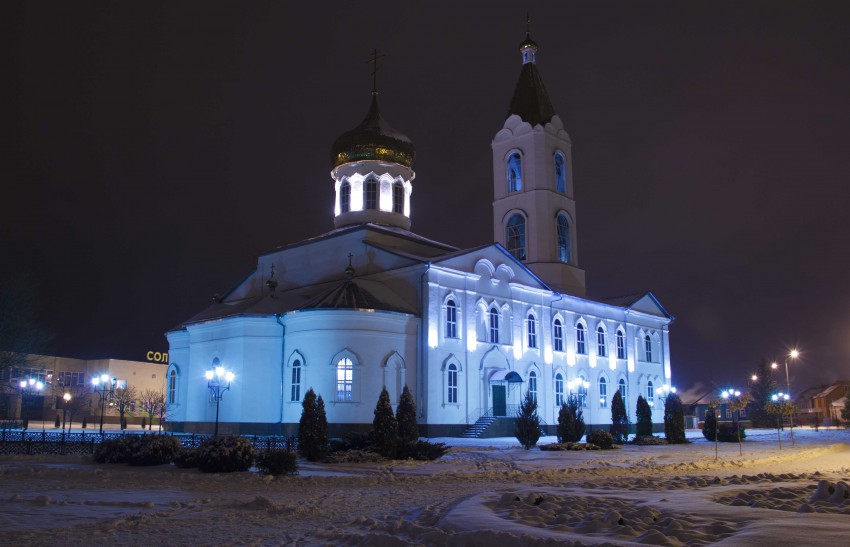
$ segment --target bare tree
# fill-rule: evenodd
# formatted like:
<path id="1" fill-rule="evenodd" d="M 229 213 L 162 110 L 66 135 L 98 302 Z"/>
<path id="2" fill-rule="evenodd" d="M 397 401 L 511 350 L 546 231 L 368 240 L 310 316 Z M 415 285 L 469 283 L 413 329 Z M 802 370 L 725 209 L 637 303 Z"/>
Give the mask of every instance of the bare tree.
<path id="1" fill-rule="evenodd" d="M 63 405 L 63 413 L 68 425 L 68 430 L 70 433 L 72 423 L 75 416 L 89 409 L 92 395 L 91 386 L 84 384 L 64 386 L 60 383 L 54 383 L 52 390 L 53 394 L 56 398 L 57 402 L 61 400 Z M 66 393 L 70 395 L 70 399 L 66 401 L 62 398 Z"/>
<path id="2" fill-rule="evenodd" d="M 126 428 L 125 415 L 131 411 L 132 405 L 134 405 L 138 397 L 135 387 L 129 385 L 125 388 L 116 388 L 112 396 L 111 406 L 119 413 L 120 421 L 120 427 L 122 430 Z"/>
<path id="3" fill-rule="evenodd" d="M 152 429 L 152 424 L 155 416 L 160 415 L 165 406 L 165 397 L 163 392 L 150 389 L 147 389 L 142 392 L 140 399 L 141 409 L 148 414 L 149 420 L 148 426 L 150 431 Z"/>

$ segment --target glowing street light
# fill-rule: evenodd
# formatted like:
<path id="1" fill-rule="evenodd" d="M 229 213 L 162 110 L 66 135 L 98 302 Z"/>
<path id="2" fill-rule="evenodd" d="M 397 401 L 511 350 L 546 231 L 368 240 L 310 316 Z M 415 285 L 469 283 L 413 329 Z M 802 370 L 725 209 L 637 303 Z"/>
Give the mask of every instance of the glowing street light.
<path id="1" fill-rule="evenodd" d="M 62 398 L 64 402 L 63 405 L 62 431 L 64 432 L 66 421 L 66 417 L 67 407 L 69 403 L 72 398 L 71 394 L 66 392 Z"/>
<path id="2" fill-rule="evenodd" d="M 117 383 L 117 378 L 110 378 L 109 375 L 104 373 L 99 376 L 92 377 L 92 383 L 94 391 L 99 394 L 101 410 L 100 417 L 100 434 L 103 435 L 103 426 L 105 401 L 113 396 Z"/>
<path id="3" fill-rule="evenodd" d="M 218 430 L 220 405 L 224 392 L 230 389 L 232 381 L 235 379 L 235 374 L 231 371 L 226 369 L 222 366 L 217 366 L 213 369 L 209 369 L 204 373 L 208 383 L 208 388 L 216 404 L 216 412 L 214 436 L 217 436 Z"/>

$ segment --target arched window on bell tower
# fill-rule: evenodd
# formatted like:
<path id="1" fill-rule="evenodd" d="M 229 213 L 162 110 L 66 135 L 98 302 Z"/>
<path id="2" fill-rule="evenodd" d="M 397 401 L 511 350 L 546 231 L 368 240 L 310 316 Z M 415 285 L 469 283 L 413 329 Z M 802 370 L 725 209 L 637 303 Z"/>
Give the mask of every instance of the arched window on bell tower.
<path id="1" fill-rule="evenodd" d="M 340 186 L 340 209 L 341 213 L 346 213 L 350 211 L 351 193 L 351 186 L 348 180 L 343 180 Z"/>
<path id="2" fill-rule="evenodd" d="M 378 181 L 373 177 L 369 177 L 364 184 L 364 209 L 370 210 L 378 208 Z"/>
<path id="3" fill-rule="evenodd" d="M 557 236 L 557 248 L 558 260 L 563 263 L 570 263 L 572 259 L 571 254 L 570 225 L 567 215 L 563 213 L 558 213 L 556 224 Z"/>
<path id="4" fill-rule="evenodd" d="M 556 152 L 554 158 L 554 162 L 556 185 L 556 190 L 562 193 L 566 193 L 566 162 L 564 156 L 561 152 Z"/>
<path id="5" fill-rule="evenodd" d="M 526 226 L 524 217 L 518 213 L 511 216 L 506 225 L 506 246 L 508 251 L 516 258 L 522 261 L 526 260 Z"/>
<path id="6" fill-rule="evenodd" d="M 392 186 L 392 202 L 393 212 L 402 214 L 404 210 L 404 188 L 401 182 L 394 182 Z"/>
<path id="7" fill-rule="evenodd" d="M 516 192 L 522 190 L 522 159 L 520 153 L 514 150 L 509 156 L 507 162 L 507 169 L 506 171 L 508 187 L 508 192 Z"/>

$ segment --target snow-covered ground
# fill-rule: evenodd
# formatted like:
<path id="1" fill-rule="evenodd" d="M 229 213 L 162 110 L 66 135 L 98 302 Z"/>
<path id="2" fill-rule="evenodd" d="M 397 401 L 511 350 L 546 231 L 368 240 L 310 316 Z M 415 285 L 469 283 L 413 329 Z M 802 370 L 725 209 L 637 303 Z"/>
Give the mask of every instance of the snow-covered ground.
<path id="1" fill-rule="evenodd" d="M 692 445 L 631 447 L 608 451 L 551 452 L 522 450 L 515 439 L 435 439 L 455 447 L 446 457 L 435 462 L 318 465 L 303 462 L 298 476 L 273 478 L 250 473 L 212 475 L 171 467 L 135 468 L 122 465 L 96 465 L 81 457 L 0 456 L 0 543 L 28 545 L 113 544 L 181 545 L 192 544 L 272 545 L 276 544 L 457 545 L 533 545 L 554 543 L 580 545 L 757 545 L 769 542 L 787 545 L 846 545 L 850 536 L 850 445 L 850 431 L 795 430 L 796 446 L 792 446 L 788 431 L 782 434 L 782 451 L 778 448 L 775 430 L 750 430 L 740 457 L 738 444 L 721 444 L 715 460 L 715 446 L 695 431 Z"/>

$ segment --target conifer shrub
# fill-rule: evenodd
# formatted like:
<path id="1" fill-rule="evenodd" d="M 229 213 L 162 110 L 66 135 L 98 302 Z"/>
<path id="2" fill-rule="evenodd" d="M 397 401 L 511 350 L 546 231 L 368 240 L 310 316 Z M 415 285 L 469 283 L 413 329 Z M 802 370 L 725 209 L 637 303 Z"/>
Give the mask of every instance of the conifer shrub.
<path id="1" fill-rule="evenodd" d="M 95 446 L 93 457 L 94 461 L 101 464 L 110 463 L 129 463 L 131 446 L 127 437 L 120 437 L 122 438 L 105 440 Z"/>
<path id="2" fill-rule="evenodd" d="M 174 465 L 179 468 L 198 468 L 198 452 L 196 448 L 187 448 L 185 447 L 178 451 L 173 460 Z"/>
<path id="3" fill-rule="evenodd" d="M 141 419 L 141 429 L 145 429 L 147 424 L 146 419 L 147 418 L 143 416 Z"/>
<path id="4" fill-rule="evenodd" d="M 717 419 L 716 412 L 713 407 L 709 409 L 706 414 L 702 431 L 703 435 L 707 440 L 714 442 L 718 424 Z"/>
<path id="5" fill-rule="evenodd" d="M 396 458 L 401 460 L 410 459 L 424 461 L 429 461 L 439 459 L 451 448 L 443 443 L 433 443 L 421 440 L 408 442 L 399 444 L 397 452 Z"/>
<path id="6" fill-rule="evenodd" d="M 636 433 L 637 436 L 650 436 L 653 434 L 652 417 L 652 410 L 645 398 L 641 395 L 639 395 L 637 400 L 636 411 L 636 420 L 637 418 Z"/>
<path id="7" fill-rule="evenodd" d="M 61 423 L 61 420 L 59 415 L 57 414 L 55 419 L 54 426 L 55 428 L 59 428 Z"/>
<path id="8" fill-rule="evenodd" d="M 718 425 L 718 431 L 717 440 L 720 442 L 731 442 L 738 443 L 738 426 L 733 423 L 723 423 Z M 742 425 L 740 428 L 740 437 L 742 441 L 746 436 L 745 429 Z"/>
<path id="9" fill-rule="evenodd" d="M 682 444 L 688 442 L 686 436 L 685 431 L 684 410 L 682 402 L 678 395 L 674 393 L 669 393 L 664 400 L 664 422 L 665 438 L 669 444 Z"/>
<path id="10" fill-rule="evenodd" d="M 328 446 L 327 427 L 327 420 L 323 400 L 314 393 L 310 388 L 305 395 L 302 404 L 302 415 L 299 423 L 298 438 L 298 452 L 309 461 L 318 461 L 326 454 Z"/>
<path id="11" fill-rule="evenodd" d="M 637 436 L 633 439 L 632 444 L 640 446 L 649 446 L 664 445 L 668 444 L 667 440 L 662 438 L 651 435 L 647 436 Z"/>
<path id="12" fill-rule="evenodd" d="M 201 443 L 197 450 L 198 469 L 205 472 L 226 472 L 247 471 L 254 462 L 254 449 L 246 437 L 234 435 L 226 435 L 208 439 Z"/>
<path id="13" fill-rule="evenodd" d="M 629 430 L 629 421 L 622 395 L 619 390 L 616 390 L 611 402 L 611 415 L 612 423 L 609 429 L 614 441 L 618 444 L 622 444 L 627 441 Z"/>
<path id="14" fill-rule="evenodd" d="M 278 449 L 262 451 L 256 458 L 256 466 L 264 474 L 275 476 L 286 474 L 294 474 L 297 470 L 297 464 L 296 455 L 293 451 Z"/>
<path id="15" fill-rule="evenodd" d="M 609 433 L 603 430 L 592 430 L 587 437 L 587 443 L 597 446 L 601 449 L 609 449 L 613 448 L 613 436 Z"/>
<path id="16" fill-rule="evenodd" d="M 94 461 L 98 463 L 125 463 L 135 466 L 147 466 L 160 465 L 172 462 L 180 451 L 182 446 L 177 438 L 165 435 L 128 435 L 117 439 L 106 440 L 96 446 L 94 454 Z"/>
<path id="17" fill-rule="evenodd" d="M 87 418 L 85 417 L 83 417 L 81 427 L 82 429 L 86 429 L 87 427 Z"/>
<path id="18" fill-rule="evenodd" d="M 530 391 L 527 391 L 515 418 L 515 425 L 514 432 L 515 436 L 522 446 L 527 450 L 536 445 L 537 442 L 541 435 L 540 423 L 540 419 L 537 413 L 537 403 Z"/>
<path id="19" fill-rule="evenodd" d="M 332 452 L 328 454 L 325 460 L 328 463 L 369 463 L 383 461 L 386 459 L 376 452 L 363 450 L 351 450 L 344 450 Z"/>
<path id="20" fill-rule="evenodd" d="M 558 423 L 556 432 L 558 443 L 569 443 L 578 442 L 584 434 L 583 427 L 581 431 L 578 431 L 576 415 L 575 414 L 576 410 L 580 411 L 576 401 L 572 401 L 568 400 L 562 403 L 558 415 Z"/>
<path id="21" fill-rule="evenodd" d="M 405 384 L 396 412 L 396 418 L 398 425 L 398 437 L 402 443 L 409 443 L 418 441 L 419 437 L 419 431 L 414 398 L 407 386 Z"/>
<path id="22" fill-rule="evenodd" d="M 382 456 L 391 459 L 395 457 L 397 447 L 398 427 L 398 423 L 394 415 L 387 390 L 383 387 L 374 411 L 373 428 L 372 432 L 375 450 Z"/>

